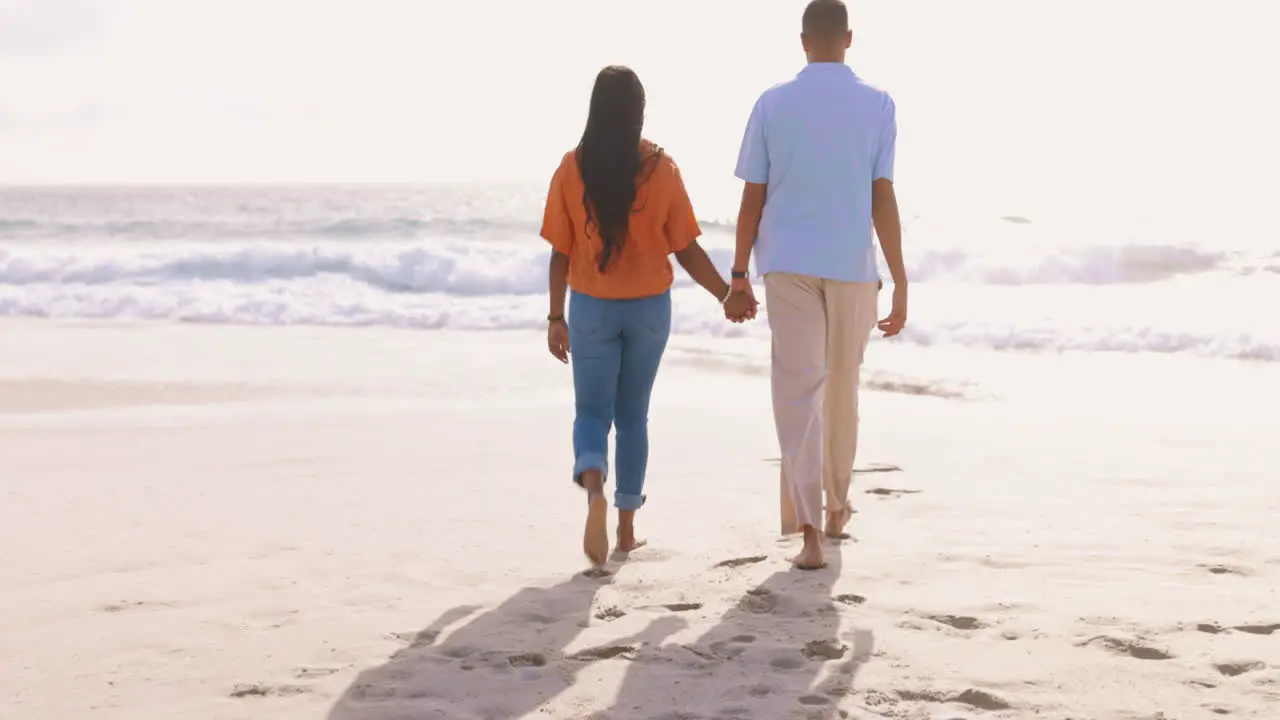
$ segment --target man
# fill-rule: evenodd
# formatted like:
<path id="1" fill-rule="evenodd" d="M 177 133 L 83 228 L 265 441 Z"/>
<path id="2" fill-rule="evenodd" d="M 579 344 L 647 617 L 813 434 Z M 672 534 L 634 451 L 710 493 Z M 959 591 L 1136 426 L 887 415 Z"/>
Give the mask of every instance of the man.
<path id="1" fill-rule="evenodd" d="M 822 535 L 841 539 L 851 515 L 848 499 L 857 440 L 859 371 L 871 331 L 877 324 L 886 337 L 898 334 L 907 322 L 907 280 L 902 257 L 900 221 L 893 183 L 896 130 L 895 105 L 889 95 L 864 83 L 844 62 L 852 38 L 845 3 L 838 0 L 812 0 L 803 14 L 801 41 L 809 64 L 794 78 L 765 91 L 754 106 L 743 139 L 735 175 L 745 183 L 737 225 L 737 246 L 731 281 L 734 291 L 753 293 L 747 270 L 754 249 L 757 273 L 763 276 L 767 313 L 772 336 L 772 399 L 782 458 L 782 533 L 803 532 L 804 548 L 793 562 L 801 570 L 823 567 Z M 873 223 L 894 285 L 891 314 L 877 323 L 878 270 L 872 233 Z"/>

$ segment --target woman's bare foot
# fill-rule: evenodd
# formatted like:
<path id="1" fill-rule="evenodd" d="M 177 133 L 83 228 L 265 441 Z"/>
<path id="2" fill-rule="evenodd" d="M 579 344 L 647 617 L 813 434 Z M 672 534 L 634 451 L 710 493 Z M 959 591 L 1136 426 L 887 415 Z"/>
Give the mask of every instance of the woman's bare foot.
<path id="1" fill-rule="evenodd" d="M 636 539 L 634 528 L 634 522 L 635 510 L 628 511 L 620 510 L 618 514 L 617 543 L 616 550 L 620 553 L 626 554 L 646 545 L 648 541 Z"/>
<path id="2" fill-rule="evenodd" d="M 821 535 L 817 529 L 811 525 L 804 525 L 802 529 L 804 545 L 800 553 L 792 559 L 794 567 L 801 570 L 816 570 L 825 567 L 823 556 Z"/>
<path id="3" fill-rule="evenodd" d="M 583 550 L 594 567 L 599 568 L 605 565 L 609 551 L 607 524 L 608 504 L 603 492 L 603 475 L 597 470 L 584 472 L 582 477 L 583 485 L 588 494 L 588 512 L 584 529 Z"/>
<path id="4" fill-rule="evenodd" d="M 837 511 L 827 511 L 826 518 L 825 535 L 829 538 L 839 540 L 847 539 L 851 536 L 844 530 L 852 516 L 852 510 L 847 507 Z"/>

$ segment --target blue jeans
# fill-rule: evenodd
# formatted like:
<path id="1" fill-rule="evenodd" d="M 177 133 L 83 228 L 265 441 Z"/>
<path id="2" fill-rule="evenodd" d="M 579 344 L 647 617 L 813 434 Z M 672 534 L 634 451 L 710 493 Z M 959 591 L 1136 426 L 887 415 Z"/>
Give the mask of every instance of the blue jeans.
<path id="1" fill-rule="evenodd" d="M 621 300 L 599 299 L 576 292 L 571 293 L 569 305 L 570 342 L 576 409 L 573 434 L 575 460 L 574 479 L 580 486 L 582 472 L 596 469 L 608 478 L 608 441 L 611 427 L 616 427 L 617 475 L 615 506 L 621 510 L 636 510 L 646 502 L 643 492 L 648 455 L 647 417 L 652 389 L 671 330 L 671 300 L 669 291 L 656 296 Z"/>

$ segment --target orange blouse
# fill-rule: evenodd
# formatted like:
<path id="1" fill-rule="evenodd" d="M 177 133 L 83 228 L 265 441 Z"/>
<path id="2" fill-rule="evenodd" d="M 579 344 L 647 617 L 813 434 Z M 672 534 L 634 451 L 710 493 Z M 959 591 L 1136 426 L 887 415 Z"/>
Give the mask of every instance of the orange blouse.
<path id="1" fill-rule="evenodd" d="M 541 236 L 558 252 L 569 257 L 568 284 L 575 291 L 600 299 L 631 299 L 661 294 L 672 286 L 673 269 L 668 256 L 687 247 L 702 233 L 675 161 L 664 153 L 647 178 L 642 180 L 630 218 L 626 241 L 602 274 L 597 267 L 603 247 L 598 232 L 588 230 L 584 202 L 584 185 L 574 150 L 565 155 L 550 184 L 541 232 Z"/>

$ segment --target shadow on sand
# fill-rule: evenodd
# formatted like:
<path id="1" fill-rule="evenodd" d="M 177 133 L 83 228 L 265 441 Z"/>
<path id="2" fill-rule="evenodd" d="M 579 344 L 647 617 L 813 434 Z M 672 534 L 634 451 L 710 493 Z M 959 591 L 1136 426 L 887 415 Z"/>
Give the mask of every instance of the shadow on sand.
<path id="1" fill-rule="evenodd" d="M 589 623 L 595 595 L 609 581 L 578 575 L 554 586 L 525 588 L 491 610 L 475 615 L 476 607 L 453 608 L 409 640 L 409 644 L 381 666 L 362 672 L 330 711 L 328 720 L 512 720 L 523 717 L 572 686 L 582 661 L 564 656 L 565 649 Z M 463 624 L 440 639 L 447 629 L 465 620 Z"/>
<path id="2" fill-rule="evenodd" d="M 778 571 L 745 593 L 713 625 L 691 642 L 666 644 L 638 654 L 628 668 L 614 705 L 593 715 L 594 720 L 681 720 L 689 717 L 710 720 L 744 720 L 752 718 L 804 718 L 821 719 L 842 717 L 836 704 L 852 690 L 857 671 L 874 653 L 874 637 L 870 630 L 853 629 L 841 634 L 841 610 L 848 606 L 833 600 L 832 592 L 841 569 L 838 547 L 828 553 L 829 567 L 814 572 Z"/>
<path id="3" fill-rule="evenodd" d="M 721 617 L 698 623 L 692 615 L 658 614 L 637 632 L 604 645 L 569 654 L 565 651 L 591 622 L 594 597 L 607 581 L 578 576 L 552 587 L 523 589 L 494 609 L 475 615 L 474 608 L 456 608 L 439 618 L 382 666 L 362 672 L 331 710 L 328 720 L 513 720 L 529 716 L 576 684 L 580 671 L 592 663 L 616 663 L 623 680 L 609 707 L 576 705 L 573 716 L 599 720 L 673 720 L 686 718 L 741 720 L 752 718 L 838 718 L 838 701 L 851 692 L 857 670 L 873 653 L 874 638 L 868 629 L 841 634 L 841 608 L 847 608 L 830 597 L 840 570 L 839 550 L 833 550 L 828 568 L 815 572 L 779 571 L 744 593 Z M 708 628 L 690 642 L 668 641 L 687 625 L 685 617 Z M 466 619 L 465 623 L 440 640 L 445 631 Z"/>

